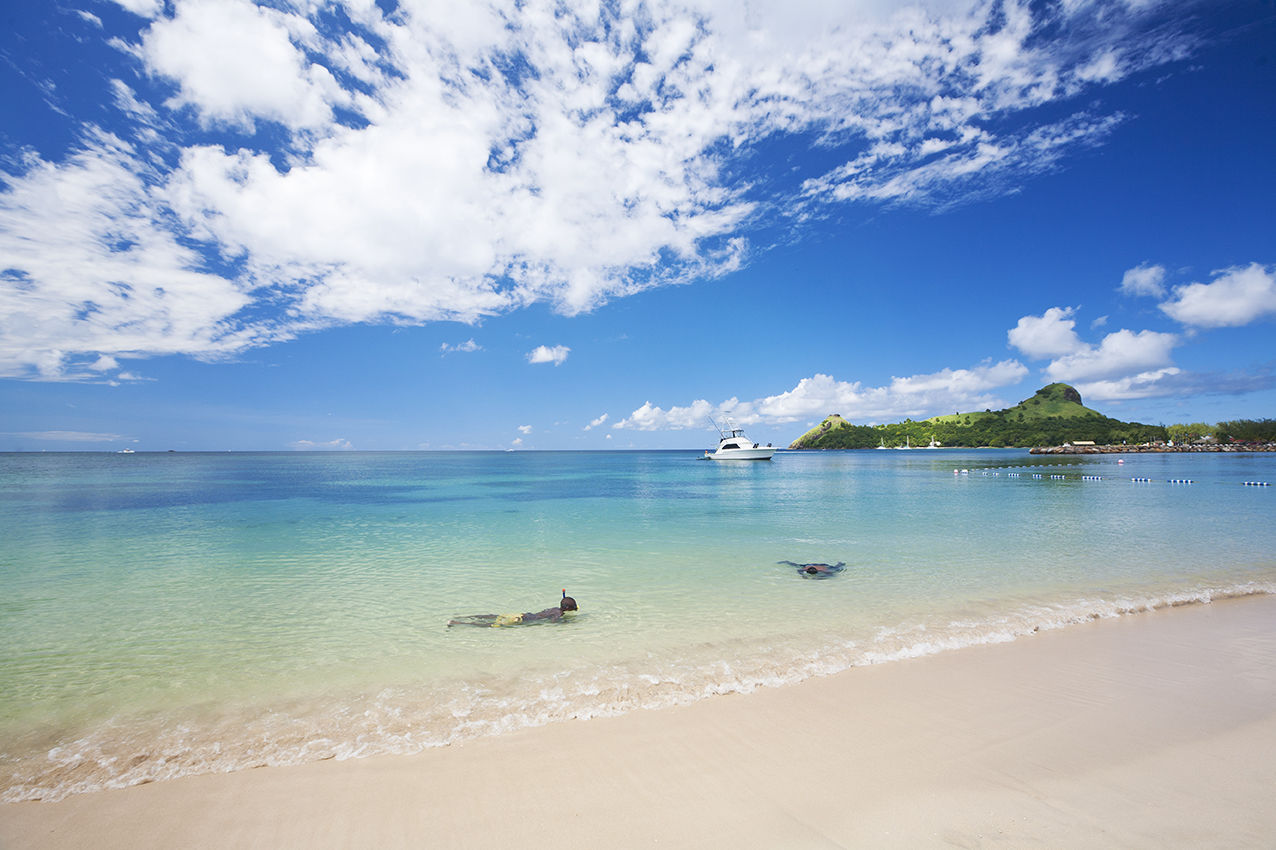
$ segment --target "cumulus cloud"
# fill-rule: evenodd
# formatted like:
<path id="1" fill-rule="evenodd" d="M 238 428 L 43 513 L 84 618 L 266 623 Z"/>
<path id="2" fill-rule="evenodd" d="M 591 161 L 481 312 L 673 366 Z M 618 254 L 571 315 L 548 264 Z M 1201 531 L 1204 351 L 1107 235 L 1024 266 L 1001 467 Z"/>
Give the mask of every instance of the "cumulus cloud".
<path id="1" fill-rule="evenodd" d="M 1166 272 L 1163 266 L 1151 265 L 1145 263 L 1137 267 L 1127 270 L 1123 276 L 1119 291 L 1126 295 L 1162 297 L 1165 293 L 1164 282 Z"/>
<path id="2" fill-rule="evenodd" d="M 1035 359 L 1050 359 L 1043 372 L 1048 380 L 1074 384 L 1083 395 L 1097 400 L 1138 398 L 1160 395 L 1167 379 L 1179 375 L 1181 371 L 1172 365 L 1172 352 L 1182 341 L 1179 335 L 1148 330 L 1136 331 L 1122 329 L 1106 334 L 1097 345 L 1082 340 L 1075 330 L 1076 308 L 1053 307 L 1040 316 L 1024 316 L 1008 333 L 1008 342 L 1026 356 Z M 1092 330 L 1101 327 L 1108 321 L 1106 316 L 1091 323 Z M 1142 275 L 1143 281 L 1156 280 L 1159 286 L 1160 275 Z"/>
<path id="3" fill-rule="evenodd" d="M 592 420 L 588 425 L 583 428 L 584 431 L 588 431 L 600 426 L 609 420 L 609 414 L 605 413 Z"/>
<path id="4" fill-rule="evenodd" d="M 699 0 L 653 0 L 633 6 L 586 2 L 464 3 L 441 15 L 429 3 L 254 3 L 244 0 L 116 0 L 148 23 L 97 35 L 135 64 L 109 92 L 80 104 L 80 141 L 56 160 L 33 156 L 4 176 L 0 200 L 0 256 L 4 256 L 0 375 L 63 380 L 92 376 L 98 357 L 224 356 L 338 324 L 471 321 L 543 302 L 569 316 L 647 289 L 714 278 L 743 267 L 753 249 L 748 238 L 756 227 L 794 226 L 839 204 L 949 204 L 1009 191 L 1077 149 L 1102 142 L 1123 117 L 1072 111 L 1079 95 L 1188 54 L 1194 39 L 1160 3 L 1064 4 L 949 2 L 775 5 Z M 822 151 L 847 151 L 836 165 L 744 177 L 739 164 L 777 143 Z M 101 109 L 112 110 L 110 137 L 92 124 Z"/>
<path id="5" fill-rule="evenodd" d="M 624 419 L 614 424 L 613 428 L 649 431 L 705 428 L 712 419 L 729 419 L 741 424 L 784 424 L 812 417 L 838 413 L 848 419 L 863 421 L 879 421 L 932 415 L 956 409 L 974 409 L 1005 406 L 1005 402 L 994 394 L 994 390 L 1016 383 L 1027 375 L 1027 368 L 1017 361 L 1007 360 L 994 363 L 986 362 L 969 369 L 946 369 L 930 374 L 893 378 L 890 384 L 882 387 L 867 387 L 858 382 L 839 381 L 829 375 L 819 374 L 801 379 L 793 389 L 779 394 L 747 402 L 732 398 L 714 405 L 705 400 L 697 400 L 688 405 L 663 408 L 648 401 Z"/>
<path id="6" fill-rule="evenodd" d="M 1276 315 L 1276 268 L 1267 268 L 1253 262 L 1249 266 L 1228 269 L 1219 273 L 1210 284 L 1196 283 L 1175 287 L 1171 298 L 1160 305 L 1160 309 L 1170 317 L 1186 325 L 1208 328 L 1241 326 Z"/>
<path id="7" fill-rule="evenodd" d="M 1019 319 L 1016 327 L 1008 331 L 1008 342 L 1026 356 L 1036 359 L 1056 357 L 1071 354 L 1083 349 L 1085 345 L 1075 332 L 1074 308 L 1051 307 L 1041 316 L 1025 316 Z"/>
<path id="8" fill-rule="evenodd" d="M 556 366 L 561 365 L 568 357 L 571 348 L 561 345 L 556 345 L 552 347 L 541 345 L 526 354 L 527 361 L 532 364 L 552 363 Z"/>
<path id="9" fill-rule="evenodd" d="M 1083 349 L 1053 360 L 1046 368 L 1046 374 L 1053 381 L 1079 382 L 1134 374 L 1165 367 L 1170 363 L 1172 351 L 1179 341 L 1177 335 L 1146 330 L 1137 332 L 1121 329 L 1105 336 L 1098 346 L 1087 345 Z"/>
<path id="10" fill-rule="evenodd" d="M 346 104 L 350 99 L 326 67 L 309 61 L 299 45 L 319 40 L 314 25 L 305 18 L 258 6 L 249 0 L 184 0 L 174 5 L 175 16 L 158 20 L 145 31 L 139 48 L 150 72 L 175 80 L 179 91 L 167 104 L 170 108 L 192 107 L 204 122 L 228 122 L 251 127 L 253 117 L 277 122 L 294 129 L 319 127 L 331 121 L 333 104 Z"/>
<path id="11" fill-rule="evenodd" d="M 522 425 L 517 427 L 517 430 L 524 435 L 530 435 L 534 427 L 530 425 Z"/>

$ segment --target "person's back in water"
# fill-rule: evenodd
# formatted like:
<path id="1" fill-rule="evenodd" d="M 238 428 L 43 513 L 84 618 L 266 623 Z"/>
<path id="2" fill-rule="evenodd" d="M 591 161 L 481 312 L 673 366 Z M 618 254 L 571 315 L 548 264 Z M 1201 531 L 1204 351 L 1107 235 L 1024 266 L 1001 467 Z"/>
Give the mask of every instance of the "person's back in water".
<path id="1" fill-rule="evenodd" d="M 517 625 L 543 621 L 561 621 L 566 613 L 578 611 L 578 606 L 574 598 L 567 596 L 564 588 L 560 606 L 544 609 L 538 612 L 528 612 L 513 614 L 490 614 L 463 616 L 449 621 L 448 626 L 461 625 L 470 625 L 490 627 L 497 627 Z"/>

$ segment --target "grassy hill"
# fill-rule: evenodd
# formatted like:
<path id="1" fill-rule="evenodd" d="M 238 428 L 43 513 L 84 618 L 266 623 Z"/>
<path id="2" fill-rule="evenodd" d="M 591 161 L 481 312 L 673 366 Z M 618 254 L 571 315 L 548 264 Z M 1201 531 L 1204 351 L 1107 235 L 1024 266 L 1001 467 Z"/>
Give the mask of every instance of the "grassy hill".
<path id="1" fill-rule="evenodd" d="M 1033 421 L 1052 419 L 1072 419 L 1105 418 L 1101 413 L 1085 406 L 1078 391 L 1065 383 L 1053 383 L 1037 391 L 1032 397 L 1004 410 L 938 416 L 930 418 L 926 422 L 938 424 L 969 425 L 1002 417 L 1009 417 L 1016 420 Z"/>
<path id="2" fill-rule="evenodd" d="M 874 426 L 854 425 L 835 413 L 789 445 L 791 449 L 841 449 L 903 446 L 906 441 L 913 446 L 925 446 L 933 440 L 947 447 L 968 446 L 1035 446 L 1058 445 L 1068 441 L 1089 440 L 1099 443 L 1136 443 L 1167 439 L 1165 428 L 1112 419 L 1084 405 L 1078 392 L 1068 384 L 1056 383 L 1042 388 L 1033 396 L 1008 409 L 937 416 L 926 420 Z"/>

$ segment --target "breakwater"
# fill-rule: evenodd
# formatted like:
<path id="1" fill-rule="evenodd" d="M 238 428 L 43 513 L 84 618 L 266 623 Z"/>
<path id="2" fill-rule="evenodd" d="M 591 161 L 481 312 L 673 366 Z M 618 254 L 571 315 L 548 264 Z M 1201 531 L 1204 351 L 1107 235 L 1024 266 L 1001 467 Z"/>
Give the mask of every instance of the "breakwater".
<path id="1" fill-rule="evenodd" d="M 1059 455 L 1078 455 L 1140 453 L 1232 453 L 1255 452 L 1276 452 L 1276 443 L 1197 444 L 1179 445 L 1152 443 L 1153 444 L 1121 445 L 1067 445 L 1051 447 L 1034 447 L 1030 449 L 1030 454 Z"/>

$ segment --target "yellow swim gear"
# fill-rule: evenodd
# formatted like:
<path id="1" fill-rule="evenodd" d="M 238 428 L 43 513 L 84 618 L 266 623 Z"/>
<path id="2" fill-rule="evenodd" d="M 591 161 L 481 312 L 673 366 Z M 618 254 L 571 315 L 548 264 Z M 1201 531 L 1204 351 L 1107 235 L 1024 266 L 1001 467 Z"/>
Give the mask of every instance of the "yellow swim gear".
<path id="1" fill-rule="evenodd" d="M 494 628 L 503 626 L 519 624 L 523 622 L 523 614 L 519 613 L 515 614 L 507 614 L 497 615 L 496 619 L 492 626 Z"/>

